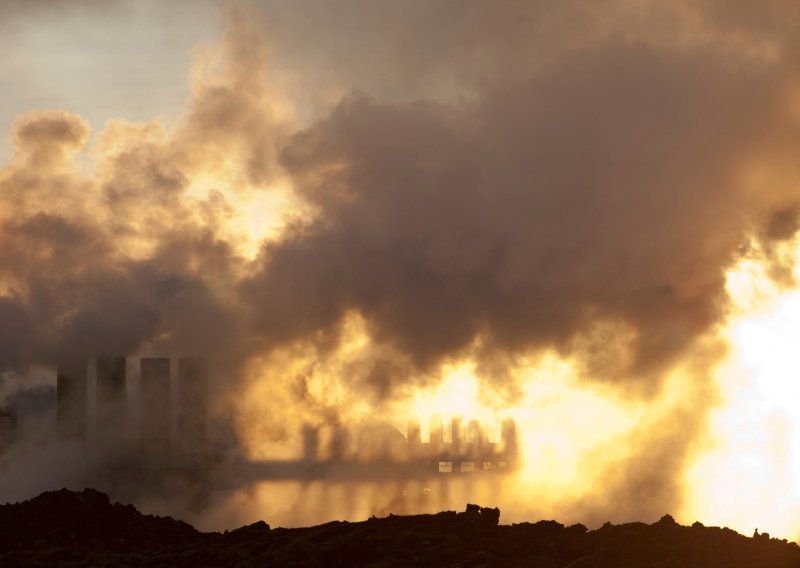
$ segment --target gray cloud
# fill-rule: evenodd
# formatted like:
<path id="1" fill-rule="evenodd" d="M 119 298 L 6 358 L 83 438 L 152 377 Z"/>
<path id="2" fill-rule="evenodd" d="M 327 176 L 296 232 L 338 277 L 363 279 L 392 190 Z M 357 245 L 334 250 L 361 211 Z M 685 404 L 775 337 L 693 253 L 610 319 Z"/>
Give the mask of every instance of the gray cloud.
<path id="1" fill-rule="evenodd" d="M 660 370 L 721 316 L 724 274 L 748 234 L 748 215 L 756 218 L 792 195 L 753 196 L 744 191 L 736 169 L 754 147 L 781 143 L 774 130 L 783 117 L 773 104 L 781 85 L 778 77 L 755 66 L 729 70 L 712 57 L 613 44 L 564 57 L 538 78 L 487 91 L 480 102 L 463 108 L 429 103 L 387 104 L 357 94 L 346 99 L 328 118 L 290 140 L 282 159 L 304 196 L 320 210 L 316 221 L 266 249 L 263 271 L 246 286 L 258 306 L 267 341 L 292 339 L 329 326 L 349 310 L 357 310 L 368 319 L 377 338 L 410 355 L 422 368 L 466 348 L 479 337 L 494 351 L 567 348 L 573 336 L 597 320 L 623 321 L 637 330 L 636 361 L 623 377 Z M 782 137 L 794 127 L 777 128 Z"/>

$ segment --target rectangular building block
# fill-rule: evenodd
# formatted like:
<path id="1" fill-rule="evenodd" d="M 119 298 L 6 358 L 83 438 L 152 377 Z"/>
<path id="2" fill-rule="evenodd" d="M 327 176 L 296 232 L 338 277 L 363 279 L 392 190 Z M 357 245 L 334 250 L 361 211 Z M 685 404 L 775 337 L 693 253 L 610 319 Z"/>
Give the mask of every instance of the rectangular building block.
<path id="1" fill-rule="evenodd" d="M 145 453 L 156 456 L 166 456 L 170 450 L 170 358 L 142 358 L 140 370 L 141 379 L 142 427 L 142 439 Z"/>
<path id="2" fill-rule="evenodd" d="M 202 358 L 191 358 L 187 357 L 178 359 L 178 439 L 183 451 L 192 454 L 202 453 L 205 449 L 207 436 L 208 405 L 208 365 L 206 360 Z"/>
<path id="3" fill-rule="evenodd" d="M 57 427 L 59 439 L 63 440 L 84 439 L 86 435 L 87 425 L 87 365 L 85 361 L 75 361 L 59 365 L 57 371 Z"/>
<path id="4" fill-rule="evenodd" d="M 113 445 L 119 442 L 126 425 L 126 407 L 125 403 L 126 387 L 126 357 L 101 357 L 96 360 L 96 424 L 98 441 L 103 445 Z"/>

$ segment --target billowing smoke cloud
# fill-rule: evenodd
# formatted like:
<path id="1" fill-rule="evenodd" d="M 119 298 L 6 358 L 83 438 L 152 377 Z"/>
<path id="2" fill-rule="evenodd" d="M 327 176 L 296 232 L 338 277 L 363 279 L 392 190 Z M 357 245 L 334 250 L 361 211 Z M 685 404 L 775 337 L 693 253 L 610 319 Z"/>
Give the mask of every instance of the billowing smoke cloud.
<path id="1" fill-rule="evenodd" d="M 227 247 L 206 234 L 210 229 L 185 220 L 173 224 L 174 230 L 160 232 L 151 240 L 150 230 L 162 228 L 170 215 L 187 216 L 187 206 L 180 203 L 180 172 L 151 158 L 133 165 L 141 148 L 128 149 L 115 159 L 121 162 L 114 174 L 125 177 L 125 186 L 82 177 L 71 158 L 85 144 L 89 127 L 78 117 L 60 111 L 32 113 L 18 121 L 14 134 L 17 151 L 14 164 L 5 171 L 1 184 L 5 207 L 2 229 L 2 257 L 0 271 L 5 289 L 4 300 L 22 311 L 17 317 L 2 320 L 3 331 L 13 337 L 28 329 L 27 340 L 20 340 L 21 352 L 9 357 L 20 362 L 52 364 L 66 357 L 86 358 L 96 353 L 131 353 L 158 332 L 173 303 L 188 295 L 202 296 L 207 284 L 200 279 L 191 263 L 202 263 L 212 270 L 221 254 L 227 260 Z M 136 246 L 154 248 L 141 256 L 132 250 Z M 206 294 L 208 302 L 214 303 L 214 296 Z"/>
<path id="2" fill-rule="evenodd" d="M 156 352 L 203 353 L 231 365 L 231 386 L 251 361 L 306 344 L 304 371 L 342 346 L 352 317 L 363 321 L 371 355 L 346 362 L 351 391 L 380 404 L 406 385 L 435 377 L 439 365 L 470 358 L 483 378 L 513 394 L 512 372 L 520 358 L 555 351 L 582 364 L 586 376 L 610 383 L 621 392 L 656 393 L 668 371 L 698 353 L 698 341 L 725 318 L 725 273 L 752 238 L 783 241 L 797 233 L 798 84 L 794 69 L 798 51 L 791 38 L 799 17 L 790 2 L 750 3 L 616 3 L 601 12 L 591 2 L 556 3 L 408 3 L 385 14 L 386 3 L 346 2 L 333 11 L 328 3 L 263 3 L 264 15 L 235 5 L 228 13 L 221 53 L 205 53 L 186 113 L 176 125 L 111 123 L 94 138 L 92 171 L 80 163 L 91 133 L 84 119 L 64 111 L 35 111 L 19 118 L 11 131 L 16 154 L 0 177 L 0 371 L 101 354 Z M 624 514 L 674 507 L 676 477 L 702 423 L 702 404 L 673 427 L 663 424 L 631 439 L 649 450 L 629 457 L 633 479 L 614 493 Z M 256 259 L 246 257 L 240 204 L 279 181 L 291 185 L 295 205 L 281 230 L 264 236 Z M 309 392 L 287 377 L 275 386 L 279 400 L 304 405 Z M 694 380 L 703 381 L 704 365 L 693 365 Z M 315 110 L 290 112 L 293 102 Z M 272 49 L 277 72 L 268 74 Z"/>
<path id="3" fill-rule="evenodd" d="M 701 57 L 613 45 L 562 59 L 555 69 L 521 85 L 490 92 L 477 104 L 459 109 L 424 103 L 386 105 L 357 94 L 347 99 L 325 121 L 294 137 L 284 150 L 283 161 L 305 198 L 320 210 L 316 221 L 267 249 L 264 271 L 249 284 L 269 336 L 305 335 L 335 323 L 349 309 L 365 315 L 377 339 L 389 343 L 423 366 L 460 352 L 482 337 L 488 353 L 561 347 L 595 320 L 623 321 L 637 331 L 636 358 L 626 376 L 648 371 L 672 360 L 718 317 L 725 269 L 733 260 L 747 228 L 744 210 L 756 214 L 765 204 L 761 196 L 746 196 L 736 172 L 755 141 L 761 144 L 774 121 L 759 109 L 774 107 L 772 78 L 754 77 L 746 70 L 726 70 Z"/>

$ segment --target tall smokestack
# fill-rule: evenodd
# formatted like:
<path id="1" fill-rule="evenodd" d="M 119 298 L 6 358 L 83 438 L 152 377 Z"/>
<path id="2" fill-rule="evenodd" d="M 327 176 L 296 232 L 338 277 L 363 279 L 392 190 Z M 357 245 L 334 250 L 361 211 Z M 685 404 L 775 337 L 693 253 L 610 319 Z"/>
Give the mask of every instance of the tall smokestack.
<path id="1" fill-rule="evenodd" d="M 331 460 L 338 461 L 344 459 L 349 452 L 350 438 L 348 430 L 342 425 L 335 425 L 332 430 L 329 448 L 329 457 Z"/>
<path id="2" fill-rule="evenodd" d="M 302 460 L 309 462 L 313 462 L 318 459 L 319 447 L 319 429 L 307 424 L 303 426 L 302 433 Z"/>
<path id="3" fill-rule="evenodd" d="M 148 457 L 164 458 L 168 456 L 170 448 L 170 358 L 141 358 L 142 440 L 145 452 Z"/>
<path id="4" fill-rule="evenodd" d="M 126 384 L 126 357 L 99 357 L 96 362 L 96 427 L 98 443 L 101 447 L 110 448 L 120 443 L 122 433 L 126 424 L 125 404 Z"/>
<path id="5" fill-rule="evenodd" d="M 488 439 L 485 426 L 477 420 L 471 420 L 468 426 L 467 434 L 468 450 L 468 454 L 470 458 L 475 459 L 482 457 L 488 452 Z"/>
<path id="6" fill-rule="evenodd" d="M 206 446 L 208 381 L 208 369 L 207 360 L 200 358 L 180 358 L 178 362 L 178 439 L 182 449 L 188 454 L 193 455 L 202 454 Z"/>
<path id="7" fill-rule="evenodd" d="M 464 441 L 462 422 L 461 418 L 453 418 L 450 423 L 451 435 L 451 455 L 456 456 L 460 456 L 462 451 L 463 451 Z"/>
<path id="8" fill-rule="evenodd" d="M 509 467 L 515 465 L 518 454 L 518 445 L 515 422 L 511 419 L 507 419 L 502 422 L 501 436 L 502 454 Z"/>
<path id="9" fill-rule="evenodd" d="M 441 416 L 436 415 L 431 419 L 430 430 L 430 441 L 431 449 L 437 451 L 441 450 L 444 442 L 443 439 L 443 424 Z"/>
<path id="10" fill-rule="evenodd" d="M 421 443 L 421 433 L 420 424 L 418 420 L 413 419 L 409 419 L 407 423 L 407 440 L 409 444 L 417 445 Z"/>
<path id="11" fill-rule="evenodd" d="M 407 436 L 406 458 L 412 460 L 430 457 L 428 456 L 424 456 L 422 451 L 421 430 L 419 421 L 415 419 L 409 419 L 407 423 Z M 429 448 L 429 444 L 424 447 Z"/>
<path id="12" fill-rule="evenodd" d="M 57 421 L 58 435 L 60 440 L 84 439 L 86 435 L 87 425 L 87 364 L 85 360 L 62 363 L 58 366 L 57 375 Z"/>

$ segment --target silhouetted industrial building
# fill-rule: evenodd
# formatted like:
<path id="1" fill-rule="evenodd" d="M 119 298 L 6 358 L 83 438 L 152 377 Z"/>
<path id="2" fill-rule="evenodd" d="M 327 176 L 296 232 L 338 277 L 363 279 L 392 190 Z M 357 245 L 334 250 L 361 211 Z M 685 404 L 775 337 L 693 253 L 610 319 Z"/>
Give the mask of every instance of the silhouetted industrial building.
<path id="1" fill-rule="evenodd" d="M 142 358 L 140 363 L 141 391 L 142 443 L 145 454 L 151 457 L 163 458 L 169 455 L 170 448 L 170 438 L 171 424 L 170 417 L 171 395 L 171 367 L 169 358 L 161 358 L 150 357 Z"/>
<path id="2" fill-rule="evenodd" d="M 113 448 L 119 445 L 126 422 L 126 359 L 122 357 L 101 357 L 96 360 L 95 420 L 97 439 L 99 444 L 105 448 Z"/>
<path id="3" fill-rule="evenodd" d="M 202 452 L 206 446 L 208 411 L 208 368 L 206 360 L 201 358 L 179 358 L 178 363 L 178 438 L 180 442 L 182 451 L 190 455 L 195 455 Z"/>
<path id="4" fill-rule="evenodd" d="M 515 422 L 511 419 L 507 419 L 503 421 L 501 431 L 501 437 L 502 451 L 506 461 L 510 464 L 516 464 L 518 459 L 519 451 Z"/>
<path id="5" fill-rule="evenodd" d="M 431 420 L 430 429 L 430 446 L 435 452 L 444 445 L 444 432 L 443 423 L 441 417 L 436 416 Z"/>
<path id="6" fill-rule="evenodd" d="M 94 418 L 99 446 L 114 448 L 125 439 L 127 415 L 134 416 L 130 403 L 138 403 L 141 465 L 150 471 L 198 471 L 208 466 L 209 368 L 205 359 L 184 357 L 174 361 L 165 357 L 140 358 L 138 400 L 128 400 L 127 392 L 136 392 L 135 384 L 128 388 L 128 363 L 124 357 L 99 357 L 95 365 L 94 416 L 89 416 L 87 368 L 85 361 L 59 365 L 57 376 L 58 433 L 61 440 L 85 437 L 90 419 Z M 419 421 L 410 419 L 406 437 L 388 425 L 356 436 L 342 424 L 325 426 L 305 425 L 301 431 L 302 449 L 298 460 L 257 460 L 238 464 L 241 469 L 235 478 L 239 482 L 272 479 L 302 480 L 323 479 L 350 482 L 377 480 L 419 480 L 451 474 L 499 474 L 510 471 L 517 466 L 518 447 L 514 422 L 508 419 L 502 423 L 500 440 L 490 443 L 486 426 L 473 419 L 465 427 L 460 419 L 452 419 L 445 430 L 441 416 L 431 419 L 428 442 L 424 442 Z M 119 471 L 130 471 L 132 461 L 122 461 Z"/>
<path id="7" fill-rule="evenodd" d="M 410 419 L 407 424 L 407 441 L 410 446 L 415 447 L 421 445 L 421 431 L 420 424 L 418 420 Z"/>
<path id="8" fill-rule="evenodd" d="M 65 362 L 59 365 L 57 371 L 57 423 L 58 435 L 61 440 L 70 440 L 85 439 L 87 428 L 87 399 L 88 395 L 87 386 L 87 362 L 83 360 Z"/>
<path id="9" fill-rule="evenodd" d="M 313 426 L 305 425 L 302 430 L 302 460 L 305 462 L 313 462 L 317 460 L 319 456 L 319 430 Z"/>
<path id="10" fill-rule="evenodd" d="M 445 441 L 445 433 L 441 418 L 437 416 L 432 419 L 430 429 L 430 442 L 422 443 L 419 422 L 409 420 L 407 438 L 409 459 L 425 463 L 425 467 L 441 473 L 465 473 L 485 471 L 508 471 L 516 467 L 518 453 L 515 424 L 510 418 L 503 422 L 501 428 L 501 438 L 497 443 L 489 442 L 485 426 L 475 420 L 471 421 L 464 433 L 460 419 L 455 419 L 450 422 L 450 441 Z"/>
<path id="11" fill-rule="evenodd" d="M 159 357 L 145 357 L 140 360 L 139 405 L 141 447 L 146 456 L 161 460 L 179 451 L 183 456 L 204 454 L 206 450 L 208 410 L 208 364 L 203 358 L 180 358 L 177 362 L 177 383 L 173 385 L 171 358 Z M 72 361 L 60 364 L 57 369 L 57 430 L 60 440 L 85 439 L 92 419 L 98 445 L 103 450 L 118 448 L 125 439 L 131 402 L 127 397 L 127 361 L 125 357 L 97 357 L 95 365 L 94 391 L 90 391 L 89 366 L 87 361 Z M 87 404 L 90 392 L 94 395 L 94 406 Z M 173 401 L 174 386 L 178 392 L 177 400 Z M 175 431 L 173 431 L 173 416 L 177 418 Z M 175 445 L 173 435 L 182 442 Z"/>
<path id="12" fill-rule="evenodd" d="M 329 449 L 329 455 L 331 460 L 338 461 L 345 459 L 350 449 L 350 436 L 348 430 L 341 425 L 337 425 L 333 429 L 330 440 Z"/>

